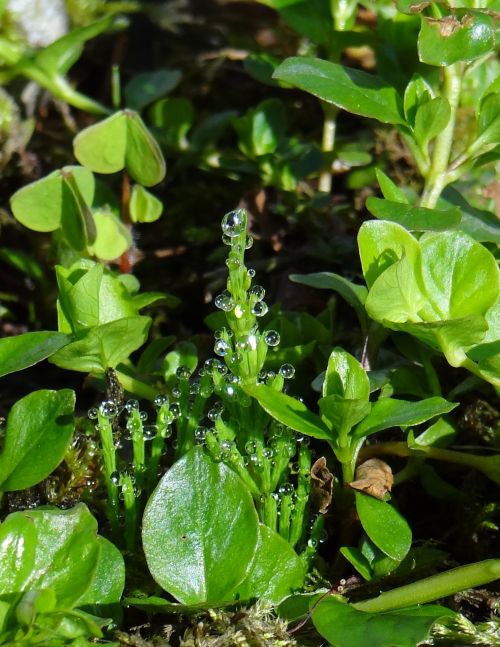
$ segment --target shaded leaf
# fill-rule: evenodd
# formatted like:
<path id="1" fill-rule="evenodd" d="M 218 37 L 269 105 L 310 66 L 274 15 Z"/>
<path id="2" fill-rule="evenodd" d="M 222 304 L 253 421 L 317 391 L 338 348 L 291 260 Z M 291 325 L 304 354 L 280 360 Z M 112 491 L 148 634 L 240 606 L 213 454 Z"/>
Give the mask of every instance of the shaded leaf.
<path id="1" fill-rule="evenodd" d="M 446 210 L 430 209 L 422 207 L 417 207 L 374 197 L 369 197 L 366 202 L 367 209 L 377 218 L 384 220 L 398 223 L 406 229 L 410 231 L 445 231 L 458 226 L 461 221 L 462 216 L 459 208 L 454 208 Z"/>
<path id="2" fill-rule="evenodd" d="M 152 72 L 146 72 L 136 75 L 127 84 L 124 92 L 127 107 L 139 112 L 148 105 L 173 90 L 179 83 L 182 77 L 181 71 L 176 69 L 162 69 Z"/>
<path id="3" fill-rule="evenodd" d="M 38 331 L 0 339 L 0 377 L 15 372 L 25 369 L 47 358 L 66 345 L 72 340 L 71 336 L 60 332 L 44 331 Z"/>

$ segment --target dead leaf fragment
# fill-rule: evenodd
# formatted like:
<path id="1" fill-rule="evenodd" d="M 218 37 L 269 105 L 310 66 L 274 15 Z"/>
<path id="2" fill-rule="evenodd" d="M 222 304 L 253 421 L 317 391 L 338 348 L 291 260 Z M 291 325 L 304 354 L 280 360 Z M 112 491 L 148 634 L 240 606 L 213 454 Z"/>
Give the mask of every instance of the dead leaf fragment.
<path id="1" fill-rule="evenodd" d="M 381 460 L 376 458 L 372 458 L 359 465 L 356 470 L 356 480 L 348 484 L 353 489 L 364 492 L 380 500 L 384 500 L 385 494 L 391 491 L 393 483 L 393 476 L 391 468 L 388 464 Z"/>
<path id="2" fill-rule="evenodd" d="M 321 457 L 316 460 L 311 469 L 311 480 L 312 482 L 311 495 L 313 503 L 318 510 L 320 514 L 325 514 L 330 506 L 332 499 L 333 476 L 331 472 L 328 470 L 325 457 Z"/>

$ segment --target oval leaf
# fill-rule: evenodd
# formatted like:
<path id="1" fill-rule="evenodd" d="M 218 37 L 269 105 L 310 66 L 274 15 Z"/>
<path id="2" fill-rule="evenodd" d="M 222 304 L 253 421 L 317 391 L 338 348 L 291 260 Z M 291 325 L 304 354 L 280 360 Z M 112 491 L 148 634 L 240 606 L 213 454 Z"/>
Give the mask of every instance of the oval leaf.
<path id="1" fill-rule="evenodd" d="M 197 447 L 192 450 L 170 468 L 153 493 L 146 507 L 143 522 L 143 545 L 149 568 L 155 580 L 183 604 L 218 603 L 227 599 L 231 591 L 245 578 L 256 549 L 258 537 L 258 520 L 251 496 L 238 476 L 223 463 L 216 463 Z"/>
<path id="2" fill-rule="evenodd" d="M 372 542 L 389 557 L 398 561 L 402 561 L 410 549 L 412 536 L 410 528 L 405 520 L 393 506 L 386 502 L 356 491 L 356 508 L 362 527 Z"/>
<path id="3" fill-rule="evenodd" d="M 47 358 L 71 341 L 71 336 L 60 332 L 44 331 L 38 331 L 0 339 L 0 377 L 15 372 L 22 370 L 35 364 Z"/>
<path id="4" fill-rule="evenodd" d="M 401 99 L 396 90 L 379 77 L 324 60 L 304 57 L 292 57 L 285 60 L 276 70 L 273 77 L 312 94 L 317 97 L 327 102 L 332 103 L 349 112 L 366 117 L 373 118 L 384 123 L 405 124 Z"/>
<path id="5" fill-rule="evenodd" d="M 18 401 L 12 408 L 7 419 L 3 450 L 0 456 L 0 490 L 10 491 L 28 488 L 46 478 L 62 460 L 74 430 L 74 418 L 75 394 L 73 390 L 64 389 L 59 391 L 43 390 L 35 391 Z"/>

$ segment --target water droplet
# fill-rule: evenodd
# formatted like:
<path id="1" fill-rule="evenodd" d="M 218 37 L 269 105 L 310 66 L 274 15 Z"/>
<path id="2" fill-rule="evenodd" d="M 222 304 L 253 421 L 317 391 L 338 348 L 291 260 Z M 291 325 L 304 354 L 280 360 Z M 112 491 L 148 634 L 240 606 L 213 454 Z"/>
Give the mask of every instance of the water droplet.
<path id="1" fill-rule="evenodd" d="M 233 444 L 231 441 L 225 440 L 220 443 L 220 448 L 221 458 L 226 461 L 229 457 L 233 448 Z"/>
<path id="2" fill-rule="evenodd" d="M 110 481 L 115 485 L 119 485 L 120 475 L 118 471 L 113 471 L 110 476 Z"/>
<path id="3" fill-rule="evenodd" d="M 229 270 L 236 270 L 239 268 L 241 264 L 239 259 L 230 257 L 231 258 L 226 259 L 225 263 Z"/>
<path id="4" fill-rule="evenodd" d="M 147 421 L 148 417 L 148 413 L 145 411 L 140 411 L 140 420 L 143 422 Z"/>
<path id="5" fill-rule="evenodd" d="M 111 418 L 116 416 L 118 412 L 117 406 L 116 405 L 113 401 L 109 400 L 104 402 L 103 402 L 100 407 L 100 411 L 102 415 Z"/>
<path id="6" fill-rule="evenodd" d="M 168 398 L 166 395 L 162 394 L 158 394 L 154 399 L 154 405 L 159 408 L 160 407 L 164 405 L 168 404 Z"/>
<path id="7" fill-rule="evenodd" d="M 269 310 L 267 305 L 266 302 L 262 301 L 257 301 L 253 306 L 251 311 L 254 316 L 260 317 L 265 316 Z"/>
<path id="8" fill-rule="evenodd" d="M 247 235 L 245 242 L 245 248 L 246 250 L 250 249 L 253 245 L 254 241 L 253 237 L 249 235 Z"/>
<path id="9" fill-rule="evenodd" d="M 323 530 L 319 539 L 319 543 L 325 543 L 328 539 L 328 532 L 325 530 Z M 344 583 L 345 585 L 345 581 L 344 579 Z M 342 583 L 342 580 L 341 581 Z"/>
<path id="10" fill-rule="evenodd" d="M 237 343 L 238 348 L 243 351 L 255 351 L 257 348 L 258 340 L 256 334 L 251 334 L 241 338 Z"/>
<path id="11" fill-rule="evenodd" d="M 238 364 L 242 361 L 242 355 L 239 353 L 233 353 L 230 359 L 230 363 L 234 366 Z"/>
<path id="12" fill-rule="evenodd" d="M 280 367 L 279 371 L 282 376 L 286 379 L 290 379 L 294 377 L 295 373 L 295 369 L 293 365 L 289 363 L 285 363 Z"/>
<path id="13" fill-rule="evenodd" d="M 312 537 L 307 541 L 308 547 L 316 549 L 318 545 L 319 541 L 315 538 Z"/>
<path id="14" fill-rule="evenodd" d="M 195 443 L 199 445 L 199 444 L 203 444 L 205 441 L 208 430 L 206 427 L 202 426 L 198 426 L 194 431 L 194 435 Z"/>
<path id="15" fill-rule="evenodd" d="M 253 441 L 247 441 L 247 442 L 245 445 L 245 452 L 250 455 L 251 454 L 253 454 L 256 450 L 256 443 Z"/>
<path id="16" fill-rule="evenodd" d="M 251 268 L 247 270 L 248 275 L 250 279 L 254 278 L 256 274 L 256 271 L 253 269 Z"/>
<path id="17" fill-rule="evenodd" d="M 139 404 L 138 400 L 134 399 L 129 399 L 125 404 L 125 408 L 128 413 L 130 413 L 134 410 L 140 409 L 139 408 Z"/>
<path id="18" fill-rule="evenodd" d="M 278 332 L 274 330 L 269 330 L 265 332 L 264 339 L 267 345 L 271 347 L 275 347 L 279 344 L 280 340 L 280 336 Z"/>
<path id="19" fill-rule="evenodd" d="M 222 242 L 226 245 L 230 246 L 232 243 L 232 239 L 228 236 L 225 234 L 223 234 L 222 238 Z"/>
<path id="20" fill-rule="evenodd" d="M 292 484 L 288 482 L 281 484 L 278 489 L 278 492 L 282 495 L 289 495 L 293 493 L 294 489 Z"/>
<path id="21" fill-rule="evenodd" d="M 182 393 L 180 388 L 176 386 L 172 388 L 172 397 L 176 399 L 180 398 L 181 394 Z"/>
<path id="22" fill-rule="evenodd" d="M 174 403 L 170 405 L 170 411 L 174 418 L 175 419 L 180 417 L 181 415 L 181 411 L 180 406 L 176 403 Z"/>
<path id="23" fill-rule="evenodd" d="M 246 229 L 246 212 L 242 209 L 237 209 L 226 214 L 222 220 L 222 228 L 223 234 L 231 238 L 237 237 L 239 235 Z"/>
<path id="24" fill-rule="evenodd" d="M 224 292 L 216 296 L 214 300 L 214 303 L 216 307 L 226 312 L 230 312 L 234 307 L 234 302 L 230 293 L 226 289 Z"/>
<path id="25" fill-rule="evenodd" d="M 155 425 L 145 425 L 143 428 L 143 436 L 145 441 L 151 440 L 155 438 L 157 434 L 159 428 Z"/>
<path id="26" fill-rule="evenodd" d="M 261 469 L 263 467 L 263 463 L 259 456 L 256 454 L 250 454 L 249 457 L 250 464 L 255 468 L 257 469 Z"/>
<path id="27" fill-rule="evenodd" d="M 97 419 L 98 415 L 98 409 L 94 407 L 93 407 L 88 410 L 88 417 L 91 419 Z"/>
<path id="28" fill-rule="evenodd" d="M 268 460 L 273 458 L 275 454 L 275 453 L 274 449 L 270 447 L 265 447 L 267 448 L 264 448 L 262 453 L 263 453 L 264 458 L 268 459 Z"/>
<path id="29" fill-rule="evenodd" d="M 191 377 L 191 372 L 187 366 L 182 365 L 177 368 L 176 372 L 176 376 L 181 380 L 187 380 Z"/>
<path id="30" fill-rule="evenodd" d="M 249 289 L 248 294 L 254 298 L 256 302 L 264 300 L 265 295 L 265 290 L 262 286 L 258 285 L 254 285 Z"/>
<path id="31" fill-rule="evenodd" d="M 215 343 L 214 348 L 214 352 L 218 355 L 222 357 L 226 356 L 230 348 L 229 344 L 223 339 L 218 339 Z"/>

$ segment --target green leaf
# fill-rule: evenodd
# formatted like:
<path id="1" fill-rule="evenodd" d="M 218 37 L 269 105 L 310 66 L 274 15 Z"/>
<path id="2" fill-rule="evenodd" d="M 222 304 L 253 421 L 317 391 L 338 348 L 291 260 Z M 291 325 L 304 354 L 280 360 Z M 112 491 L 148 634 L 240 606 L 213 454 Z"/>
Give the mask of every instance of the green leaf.
<path id="1" fill-rule="evenodd" d="M 369 415 L 359 424 L 354 433 L 356 438 L 362 438 L 382 430 L 394 427 L 406 427 L 421 424 L 435 417 L 449 412 L 458 406 L 458 403 L 452 403 L 440 397 L 433 397 L 414 402 L 389 398 L 382 398 L 373 404 Z"/>
<path id="2" fill-rule="evenodd" d="M 74 508 L 63 510 L 46 508 L 12 513 L 0 526 L 0 595 L 15 594 L 19 596 L 24 591 L 50 589 L 55 591 L 58 607 L 71 609 L 86 592 L 91 585 L 99 555 L 99 546 L 97 538 L 97 523 L 84 504 L 77 504 Z"/>
<path id="3" fill-rule="evenodd" d="M 114 546 L 109 540 L 103 537 L 98 537 L 99 551 L 99 556 L 96 567 L 95 573 L 90 586 L 82 597 L 77 602 L 78 607 L 89 605 L 105 605 L 119 603 L 125 586 L 125 565 L 123 557 L 119 549 Z"/>
<path id="4" fill-rule="evenodd" d="M 88 247 L 89 254 L 93 255 L 104 261 L 110 261 L 118 258 L 127 251 L 132 244 L 132 237 L 127 227 L 120 222 L 120 221 L 110 209 L 104 208 L 93 212 L 93 216 L 96 228 L 96 237 L 94 243 Z"/>
<path id="5" fill-rule="evenodd" d="M 414 127 L 416 114 L 420 106 L 430 101 L 433 95 L 433 90 L 431 86 L 420 74 L 413 74 L 413 75 L 405 90 L 404 97 L 404 113 L 408 122 L 412 128 Z"/>
<path id="6" fill-rule="evenodd" d="M 242 117 L 233 120 L 233 126 L 238 134 L 240 148 L 245 155 L 252 159 L 267 154 L 274 153 L 285 135 L 286 127 L 286 111 L 283 103 L 277 99 L 268 99 L 259 104 L 256 108 L 250 110 Z"/>
<path id="7" fill-rule="evenodd" d="M 500 141 L 500 92 L 488 94 L 481 103 L 478 121 L 478 137 L 476 142 L 474 142 L 474 147 L 490 144 L 498 144 Z"/>
<path id="8" fill-rule="evenodd" d="M 413 132 L 416 142 L 422 150 L 426 149 L 428 143 L 434 139 L 448 124 L 451 114 L 450 106 L 447 100 L 442 97 L 437 97 L 424 103 L 417 108 Z"/>
<path id="9" fill-rule="evenodd" d="M 405 193 L 380 169 L 376 167 L 375 172 L 380 188 L 385 199 L 389 201 L 405 204 L 409 204 L 409 201 Z"/>
<path id="10" fill-rule="evenodd" d="M 130 202 L 130 215 L 132 222 L 137 223 L 153 222 L 159 219 L 163 211 L 163 205 L 161 201 L 139 184 L 133 186 Z"/>
<path id="11" fill-rule="evenodd" d="M 363 554 L 359 548 L 345 546 L 340 548 L 340 552 L 359 573 L 366 581 L 370 581 L 373 577 L 372 571 L 369 560 Z"/>
<path id="12" fill-rule="evenodd" d="M 363 222 L 358 235 L 358 245 L 363 271 L 367 285 L 370 288 L 378 277 L 392 265 L 396 263 L 405 255 L 414 266 L 418 261 L 420 253 L 418 241 L 403 227 L 397 223 L 377 221 Z"/>
<path id="13" fill-rule="evenodd" d="M 70 342 L 72 338 L 68 335 L 59 332 L 45 331 L 38 331 L 0 339 L 0 377 L 15 372 L 25 369 L 47 358 Z"/>
<path id="14" fill-rule="evenodd" d="M 184 98 L 171 98 L 163 99 L 155 103 L 150 110 L 150 118 L 153 125 L 157 130 L 157 134 L 161 142 L 168 146 L 176 149 L 183 150 L 188 147 L 187 134 L 193 125 L 195 113 L 194 107 L 190 101 Z"/>
<path id="15" fill-rule="evenodd" d="M 95 172 L 104 174 L 115 173 L 125 169 L 136 182 L 147 186 L 151 186 L 162 181 L 166 171 L 164 158 L 158 145 L 138 114 L 130 110 L 121 110 L 102 121 L 81 131 L 74 140 L 74 154 L 81 164 Z"/>
<path id="16" fill-rule="evenodd" d="M 167 94 L 178 85 L 182 77 L 181 71 L 177 69 L 163 69 L 152 72 L 147 72 L 134 76 L 126 85 L 124 94 L 127 107 L 131 109 L 139 112 L 149 104 Z"/>
<path id="17" fill-rule="evenodd" d="M 129 355 L 140 347 L 146 341 L 151 321 L 150 317 L 140 316 L 133 316 L 120 319 L 79 332 L 76 336 L 76 341 L 69 344 L 51 356 L 50 361 L 57 366 L 67 369 L 90 373 L 101 374 L 108 368 L 113 368 L 128 359 Z"/>
<path id="18" fill-rule="evenodd" d="M 82 210 L 93 201 L 95 184 L 93 175 L 88 169 L 76 166 L 67 166 L 18 190 L 11 198 L 10 203 L 15 218 L 25 226 L 35 231 L 44 232 L 54 231 L 63 225 L 63 217 L 65 223 L 82 221 Z M 82 197 L 85 204 L 82 204 L 69 183 L 70 178 L 74 181 Z"/>
<path id="19" fill-rule="evenodd" d="M 295 31 L 309 39 L 316 44 L 330 44 L 333 34 L 333 20 L 329 2 L 328 0 L 259 0 L 264 4 L 273 8 L 281 14 L 283 18 Z"/>
<path id="20" fill-rule="evenodd" d="M 256 599 L 263 600 L 276 605 L 285 597 L 303 586 L 305 575 L 304 563 L 287 541 L 269 527 L 259 523 L 259 536 L 255 555 L 248 574 L 241 584 L 236 587 L 233 597 L 240 601 L 244 601 Z"/>
<path id="21" fill-rule="evenodd" d="M 331 395 L 319 399 L 318 403 L 319 405 L 322 420 L 328 423 L 328 426 L 335 430 L 339 434 L 344 434 L 349 432 L 351 428 L 365 418 L 370 413 L 370 405 L 367 400 L 357 399 L 347 399 L 338 395 Z"/>
<path id="22" fill-rule="evenodd" d="M 466 317 L 470 315 L 483 315 L 497 300 L 499 293 L 499 275 L 496 262 L 492 254 L 483 246 L 461 232 L 446 232 L 438 234 L 428 233 L 420 241 L 422 252 L 422 276 L 429 299 L 439 318 L 448 319 Z"/>
<path id="23" fill-rule="evenodd" d="M 22 272 L 34 280 L 41 283 L 45 280 L 44 272 L 41 264 L 36 260 L 21 251 L 4 248 L 0 248 L 0 260 Z"/>
<path id="24" fill-rule="evenodd" d="M 251 496 L 238 476 L 223 463 L 216 463 L 198 447 L 190 451 L 170 468 L 153 493 L 146 507 L 143 520 L 143 543 L 145 555 L 152 575 L 161 586 L 184 604 L 195 604 L 207 602 L 214 604 L 227 600 L 230 593 L 246 576 L 256 549 L 258 538 L 258 519 Z"/>
<path id="25" fill-rule="evenodd" d="M 360 363 L 352 355 L 340 348 L 335 348 L 330 355 L 328 363 L 322 392 L 324 396 L 336 395 L 346 399 L 358 399 L 368 402 L 370 393 L 370 386 L 367 374 Z"/>
<path id="26" fill-rule="evenodd" d="M 500 224 L 497 217 L 492 213 L 488 211 L 478 209 L 469 204 L 465 198 L 458 191 L 449 185 L 443 192 L 439 201 L 438 206 L 444 208 L 456 207 L 460 209 L 462 215 L 462 219 L 458 228 L 478 242 L 493 242 L 500 246 Z"/>
<path id="27" fill-rule="evenodd" d="M 369 197 L 366 202 L 366 207 L 373 215 L 379 219 L 398 223 L 406 229 L 410 231 L 445 231 L 456 227 L 460 224 L 462 216 L 459 208 L 453 208 L 446 210 L 431 209 L 422 207 L 415 207 L 408 204 L 403 204 L 399 201 L 391 201 L 374 197 Z"/>
<path id="28" fill-rule="evenodd" d="M 312 613 L 312 620 L 319 633 L 335 647 L 366 647 L 368 635 L 370 647 L 412 647 L 424 641 L 429 636 L 433 625 L 443 617 L 454 615 L 449 609 L 435 605 L 409 608 L 385 613 L 369 613 L 358 610 L 337 597 L 329 596 L 319 603 Z"/>
<path id="29" fill-rule="evenodd" d="M 59 391 L 44 390 L 34 391 L 17 402 L 12 408 L 7 419 L 3 448 L 0 457 L 0 490 L 9 491 L 25 489 L 38 483 L 48 476 L 63 459 L 74 430 L 74 418 L 75 394 L 73 390 L 64 389 Z"/>
<path id="30" fill-rule="evenodd" d="M 306 91 L 323 100 L 332 103 L 349 112 L 363 116 L 376 119 L 384 123 L 405 124 L 401 99 L 396 90 L 378 77 L 361 71 L 320 59 L 301 57 L 292 57 L 285 60 L 276 70 L 273 77 Z"/>
<path id="31" fill-rule="evenodd" d="M 393 506 L 386 502 L 360 492 L 356 492 L 356 508 L 359 518 L 364 530 L 372 542 L 387 555 L 395 560 L 402 561 L 411 547 L 411 531 L 406 521 Z"/>
<path id="32" fill-rule="evenodd" d="M 272 78 L 274 72 L 282 60 L 266 52 L 261 53 L 250 53 L 243 62 L 243 66 L 246 72 L 254 79 L 263 84 L 273 87 L 279 87 L 279 83 Z"/>
<path id="33" fill-rule="evenodd" d="M 364 305 L 368 292 L 365 286 L 355 284 L 341 276 L 337 274 L 329 272 L 319 272 L 305 275 L 297 274 L 290 274 L 289 279 L 293 282 L 320 289 L 329 289 L 335 291 L 351 305 L 355 310 L 361 325 L 367 327 L 367 320 Z"/>
<path id="34" fill-rule="evenodd" d="M 83 266 L 79 263 L 69 269 L 61 266 L 56 266 L 56 274 L 59 290 L 58 308 L 59 312 L 59 329 L 65 332 L 77 332 L 99 324 L 100 322 L 99 301 L 100 291 L 104 270 L 102 265 L 95 263 Z"/>
<path id="35" fill-rule="evenodd" d="M 483 12 L 467 10 L 441 18 L 421 17 L 421 28 L 418 39 L 418 50 L 420 61 L 429 65 L 442 66 L 448 66 L 460 61 L 470 62 L 492 51 L 495 46 L 495 25 L 492 17 Z"/>
<path id="36" fill-rule="evenodd" d="M 294 430 L 319 439 L 332 440 L 332 435 L 329 429 L 325 426 L 320 417 L 311 412 L 303 403 L 298 400 L 265 385 L 245 386 L 245 391 L 250 395 L 256 399 L 259 403 L 270 415 L 283 424 L 290 427 Z"/>

